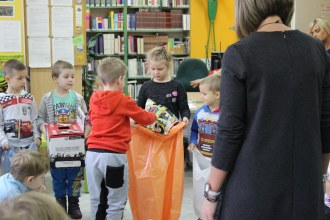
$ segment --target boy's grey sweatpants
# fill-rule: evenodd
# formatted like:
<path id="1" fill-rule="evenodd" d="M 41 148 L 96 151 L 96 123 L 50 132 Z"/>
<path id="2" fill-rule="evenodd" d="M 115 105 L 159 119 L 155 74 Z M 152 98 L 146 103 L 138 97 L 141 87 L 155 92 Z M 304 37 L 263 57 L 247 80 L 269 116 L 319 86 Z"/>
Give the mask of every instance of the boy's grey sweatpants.
<path id="1" fill-rule="evenodd" d="M 86 155 L 86 172 L 90 197 L 91 215 L 91 219 L 96 220 L 121 220 L 123 215 L 124 209 L 126 205 L 128 192 L 128 167 L 126 154 L 120 154 L 104 152 L 98 152 L 88 151 Z"/>

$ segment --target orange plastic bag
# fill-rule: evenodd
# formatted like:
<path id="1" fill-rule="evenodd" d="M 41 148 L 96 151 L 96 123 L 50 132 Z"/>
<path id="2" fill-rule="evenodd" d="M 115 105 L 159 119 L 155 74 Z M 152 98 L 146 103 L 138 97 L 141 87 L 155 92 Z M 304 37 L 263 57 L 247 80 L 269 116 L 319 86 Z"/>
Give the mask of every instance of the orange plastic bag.
<path id="1" fill-rule="evenodd" d="M 183 128 L 184 124 L 181 122 L 172 128 L 167 135 L 158 134 L 143 127 L 131 128 L 132 138 L 130 145 L 130 149 L 127 153 L 129 169 L 129 200 L 134 220 L 178 220 L 180 216 L 183 192 L 184 174 Z"/>

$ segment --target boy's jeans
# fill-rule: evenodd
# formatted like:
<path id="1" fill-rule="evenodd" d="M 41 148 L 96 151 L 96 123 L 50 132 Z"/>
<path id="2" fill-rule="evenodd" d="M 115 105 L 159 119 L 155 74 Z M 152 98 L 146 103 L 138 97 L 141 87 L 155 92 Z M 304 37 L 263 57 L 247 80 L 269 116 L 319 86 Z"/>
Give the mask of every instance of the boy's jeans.
<path id="1" fill-rule="evenodd" d="M 5 174 L 10 172 L 11 168 L 11 160 L 14 155 L 20 150 L 26 149 L 30 150 L 37 151 L 37 148 L 35 143 L 34 142 L 30 144 L 28 148 L 12 147 L 11 145 L 9 149 L 10 150 L 4 151 L 1 146 L 0 149 L 0 157 L 1 175 Z"/>

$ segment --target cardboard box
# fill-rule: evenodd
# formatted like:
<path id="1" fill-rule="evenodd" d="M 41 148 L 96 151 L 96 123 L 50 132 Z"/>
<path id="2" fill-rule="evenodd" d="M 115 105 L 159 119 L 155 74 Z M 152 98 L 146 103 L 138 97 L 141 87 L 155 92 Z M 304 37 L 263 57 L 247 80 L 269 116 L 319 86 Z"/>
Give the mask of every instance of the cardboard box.
<path id="1" fill-rule="evenodd" d="M 48 149 L 48 153 L 50 160 L 50 164 L 51 168 L 60 168 L 77 167 L 81 167 L 85 166 L 85 148 L 84 131 L 79 122 L 78 121 L 73 124 L 51 123 L 47 125 L 47 137 L 46 137 Z"/>

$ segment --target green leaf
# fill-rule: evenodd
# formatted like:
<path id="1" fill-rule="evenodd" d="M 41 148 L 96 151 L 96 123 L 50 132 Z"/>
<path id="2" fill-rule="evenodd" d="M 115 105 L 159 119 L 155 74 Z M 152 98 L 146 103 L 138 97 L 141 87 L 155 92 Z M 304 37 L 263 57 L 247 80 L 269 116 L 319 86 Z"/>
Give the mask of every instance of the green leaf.
<path id="1" fill-rule="evenodd" d="M 208 16 L 210 21 L 215 21 L 216 15 L 217 14 L 218 0 L 208 0 Z"/>
<path id="2" fill-rule="evenodd" d="M 88 48 L 93 48 L 95 46 L 97 42 L 98 36 L 99 36 L 103 33 L 99 33 L 90 38 L 87 45 L 88 45 Z"/>

